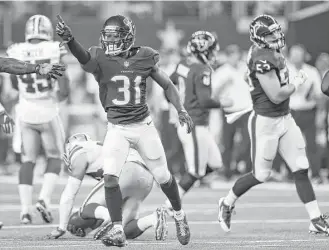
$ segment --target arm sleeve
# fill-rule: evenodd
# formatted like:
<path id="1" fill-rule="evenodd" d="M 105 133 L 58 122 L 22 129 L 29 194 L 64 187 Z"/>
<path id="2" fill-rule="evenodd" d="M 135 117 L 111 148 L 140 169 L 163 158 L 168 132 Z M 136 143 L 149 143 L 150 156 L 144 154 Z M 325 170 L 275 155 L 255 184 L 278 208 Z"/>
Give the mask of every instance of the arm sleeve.
<path id="1" fill-rule="evenodd" d="M 73 207 L 74 201 L 77 194 L 79 190 L 81 185 L 81 181 L 75 178 L 70 176 L 68 179 L 68 182 L 61 196 L 60 202 L 59 215 L 59 228 L 63 230 L 66 230 L 69 219 L 70 214 Z"/>
<path id="2" fill-rule="evenodd" d="M 93 47 L 89 48 L 88 52 L 90 56 L 89 60 L 84 64 L 80 62 L 80 63 L 82 67 L 86 72 L 93 73 L 97 71 L 99 67 L 99 65 L 97 59 L 97 47 Z"/>

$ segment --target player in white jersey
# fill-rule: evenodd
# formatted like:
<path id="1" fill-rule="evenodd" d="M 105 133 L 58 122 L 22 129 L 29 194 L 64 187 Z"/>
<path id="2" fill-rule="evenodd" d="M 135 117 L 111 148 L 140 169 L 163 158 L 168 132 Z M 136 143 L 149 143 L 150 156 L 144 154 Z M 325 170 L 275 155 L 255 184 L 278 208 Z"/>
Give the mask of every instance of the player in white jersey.
<path id="1" fill-rule="evenodd" d="M 67 184 L 61 196 L 59 212 L 59 226 L 47 236 L 52 239 L 61 237 L 67 230 L 77 236 L 83 237 L 92 230 L 96 229 L 100 225 L 102 221 L 108 221 L 110 218 L 106 205 L 104 192 L 102 144 L 96 141 L 92 141 L 88 135 L 81 133 L 72 136 L 66 141 L 64 160 L 69 171 L 69 176 Z M 164 208 L 159 208 L 153 213 L 144 217 L 139 218 L 138 214 L 140 205 L 152 190 L 153 184 L 153 176 L 148 172 L 142 159 L 135 149 L 130 149 L 127 159 L 122 171 L 119 181 L 121 185 L 124 203 L 123 208 L 123 223 L 125 232 L 128 238 L 132 239 L 137 237 L 144 232 L 147 228 L 155 227 L 156 240 L 165 240 L 167 233 L 166 212 Z M 80 212 L 74 213 L 70 216 L 74 201 L 85 175 L 88 175 L 100 181 L 93 189 L 87 197 L 80 208 Z M 97 239 L 101 238 L 100 232 L 96 232 L 94 238 Z"/>
<path id="2" fill-rule="evenodd" d="M 61 156 L 63 152 L 64 139 L 64 130 L 59 115 L 59 102 L 65 100 L 69 94 L 69 86 L 65 78 L 58 81 L 52 80 L 33 74 L 28 74 L 17 77 L 12 77 L 13 84 L 19 92 L 19 102 L 16 110 L 19 118 L 19 125 L 21 133 L 22 165 L 19 172 L 19 191 L 21 203 L 21 223 L 28 224 L 32 222 L 30 211 L 32 204 L 33 172 L 37 158 L 42 144 L 47 158 L 47 164 L 44 176 L 43 185 L 36 206 L 46 224 L 52 222 L 53 218 L 48 208 L 50 203 L 52 193 L 56 184 L 61 168 Z M 59 63 L 66 51 L 63 47 L 59 49 L 59 42 L 53 41 L 53 29 L 51 21 L 46 17 L 42 15 L 34 15 L 28 19 L 26 24 L 25 35 L 26 42 L 14 44 L 8 48 L 7 52 L 8 56 L 28 62 L 39 63 Z"/>

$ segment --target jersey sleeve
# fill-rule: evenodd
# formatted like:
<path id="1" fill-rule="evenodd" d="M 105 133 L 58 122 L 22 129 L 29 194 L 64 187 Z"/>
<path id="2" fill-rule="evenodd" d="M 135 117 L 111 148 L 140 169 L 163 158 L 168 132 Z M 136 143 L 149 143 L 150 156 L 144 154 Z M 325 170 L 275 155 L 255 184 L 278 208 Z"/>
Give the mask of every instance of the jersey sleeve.
<path id="1" fill-rule="evenodd" d="M 94 46 L 88 49 L 88 53 L 89 52 L 91 57 L 89 61 L 85 64 L 83 65 L 81 64 L 82 67 L 86 72 L 93 73 L 98 69 L 99 65 L 97 59 L 97 53 L 98 47 Z"/>
<path id="2" fill-rule="evenodd" d="M 160 60 L 160 56 L 158 52 L 158 51 L 155 50 L 149 47 L 141 47 L 140 49 L 142 50 L 143 56 L 146 60 L 145 63 L 147 67 L 152 67 L 152 68 L 157 64 L 158 64 Z"/>
<path id="3" fill-rule="evenodd" d="M 252 66 L 252 71 L 262 74 L 264 74 L 276 69 L 277 67 L 278 69 L 278 61 L 274 56 L 274 55 L 269 52 L 265 53 L 261 53 L 254 58 Z"/>
<path id="4" fill-rule="evenodd" d="M 203 105 L 208 102 L 211 98 L 211 73 L 210 69 L 202 67 L 203 68 L 197 68 L 194 74 L 194 82 L 196 94 L 199 101 L 201 105 Z"/>

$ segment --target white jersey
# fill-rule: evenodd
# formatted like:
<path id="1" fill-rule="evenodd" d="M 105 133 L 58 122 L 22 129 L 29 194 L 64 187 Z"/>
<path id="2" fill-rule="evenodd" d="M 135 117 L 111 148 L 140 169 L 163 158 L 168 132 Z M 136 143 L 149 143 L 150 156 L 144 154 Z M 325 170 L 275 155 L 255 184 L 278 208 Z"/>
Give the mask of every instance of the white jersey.
<path id="1" fill-rule="evenodd" d="M 58 82 L 53 79 L 50 80 L 43 76 L 34 73 L 32 74 L 18 75 L 17 77 L 19 96 L 19 101 L 17 109 L 21 120 L 24 122 L 34 124 L 40 124 L 49 122 L 59 113 L 59 103 L 57 95 L 58 87 Z M 63 47 L 59 48 L 59 42 L 55 41 L 42 41 L 42 42 L 34 44 L 26 42 L 14 44 L 7 49 L 7 55 L 12 58 L 35 64 L 44 63 L 59 63 L 61 57 L 67 53 L 66 49 Z"/>
<path id="2" fill-rule="evenodd" d="M 68 157 L 71 164 L 73 163 L 74 159 L 83 153 L 86 153 L 88 161 L 88 166 L 86 172 L 86 174 L 94 178 L 98 179 L 102 178 L 103 174 L 103 165 L 104 159 L 102 155 L 102 144 L 98 142 L 94 141 L 86 141 L 84 142 L 77 142 L 70 152 Z M 138 152 L 134 149 L 130 148 L 130 149 L 126 162 L 137 162 L 143 164 L 145 167 L 145 164 L 142 159 Z"/>

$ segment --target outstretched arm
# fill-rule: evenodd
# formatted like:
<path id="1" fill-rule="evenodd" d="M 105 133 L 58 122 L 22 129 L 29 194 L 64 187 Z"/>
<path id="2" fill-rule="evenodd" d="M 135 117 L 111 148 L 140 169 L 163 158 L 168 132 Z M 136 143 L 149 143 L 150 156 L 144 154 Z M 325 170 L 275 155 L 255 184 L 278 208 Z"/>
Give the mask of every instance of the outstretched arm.
<path id="1" fill-rule="evenodd" d="M 32 64 L 21 61 L 16 59 L 10 58 L 6 58 L 0 57 L 0 72 L 3 72 L 11 74 L 20 75 L 32 73 L 37 73 L 39 65 L 37 64 Z"/>
<path id="2" fill-rule="evenodd" d="M 155 65 L 151 71 L 151 75 L 152 79 L 156 81 L 163 89 L 167 98 L 174 106 L 178 112 L 185 110 L 179 95 L 179 93 L 177 89 L 167 74 L 156 65 Z"/>
<path id="3" fill-rule="evenodd" d="M 179 93 L 177 89 L 167 74 L 158 67 L 158 65 L 155 65 L 152 69 L 151 74 L 150 76 L 164 89 L 165 95 L 167 98 L 174 106 L 178 112 L 179 117 L 179 121 L 182 127 L 185 123 L 187 126 L 187 133 L 191 132 L 194 126 L 194 124 L 191 118 L 184 108 L 182 101 L 180 98 Z"/>

